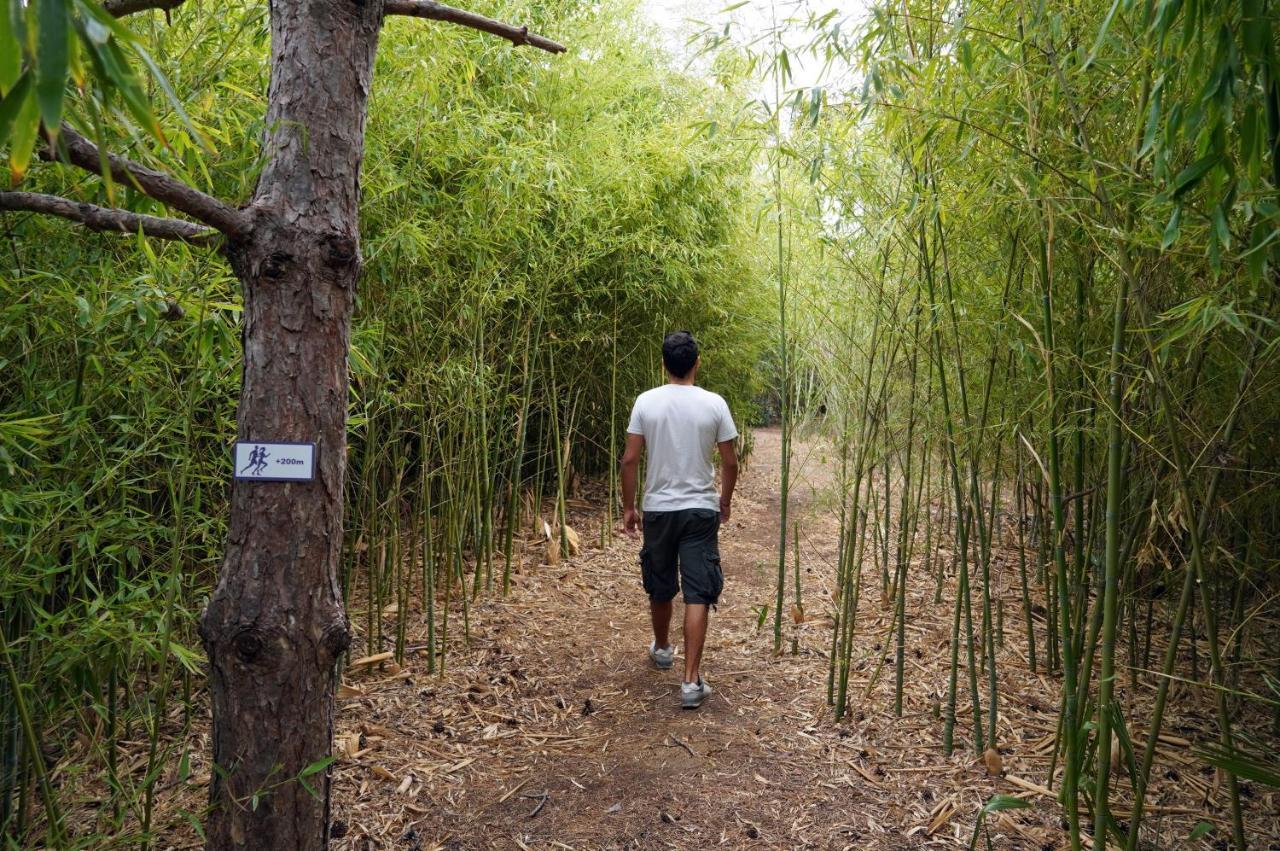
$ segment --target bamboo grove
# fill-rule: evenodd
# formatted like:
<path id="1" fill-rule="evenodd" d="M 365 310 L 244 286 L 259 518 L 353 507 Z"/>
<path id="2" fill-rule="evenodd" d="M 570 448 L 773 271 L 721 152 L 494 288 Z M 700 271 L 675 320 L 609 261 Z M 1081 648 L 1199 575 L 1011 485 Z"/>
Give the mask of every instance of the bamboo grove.
<path id="1" fill-rule="evenodd" d="M 1137 849 L 1168 838 L 1148 815 L 1171 780 L 1157 769 L 1157 742 L 1172 728 L 1195 736 L 1195 760 L 1221 777 L 1222 843 L 1249 848 L 1251 784 L 1280 785 L 1280 645 L 1277 640 L 1280 221 L 1280 47 L 1274 0 L 1087 0 L 1077 4 L 889 2 L 852 14 L 806 2 L 770 4 L 746 47 L 716 26 L 699 74 L 676 71 L 631 3 L 502 5 L 573 46 L 554 66 L 459 31 L 388 25 L 380 51 L 362 182 L 363 271 L 351 351 L 350 437 L 343 592 L 358 637 L 353 654 L 406 654 L 408 618 L 426 623 L 428 667 L 440 675 L 471 631 L 474 602 L 509 590 L 531 525 L 569 550 L 568 506 L 586 477 L 603 484 L 607 538 L 617 506 L 614 470 L 629 398 L 661 377 L 657 343 L 672 328 L 696 328 L 708 354 L 702 376 L 745 424 L 776 404 L 785 437 L 775 588 L 757 611 L 783 653 L 787 599 L 798 623 L 821 605 L 801 587 L 800 533 L 787 513 L 793 436 L 807 431 L 832 452 L 839 528 L 836 580 L 822 654 L 832 723 L 845 723 L 868 702 L 863 673 L 893 681 L 891 713 L 933 716 L 946 757 L 982 758 L 1009 745 L 1005 706 L 1018 695 L 1000 661 L 1015 651 L 1056 689 L 1058 726 L 1045 785 L 1059 797 L 1067 846 Z M 152 845 L 157 794 L 192 777 L 185 735 L 208 712 L 194 620 L 212 584 L 223 542 L 240 367 L 240 297 L 224 260 L 181 244 L 83 231 L 19 212 L 0 218 L 0 834 L 8 845 Z M 126 97 L 70 86 L 65 97 L 122 151 L 226 198 L 246 198 L 255 183 L 269 32 L 263 4 L 236 1 L 217 14 L 131 19 L 162 133 L 145 132 Z M 152 203 L 129 188 L 30 166 L 32 139 L 2 152 L 22 186 L 149 213 Z M 920 706 L 907 686 L 912 614 L 923 604 L 947 622 L 947 669 Z M 871 598 L 892 615 L 884 653 L 859 618 Z M 828 79 L 797 89 L 801 54 Z M 101 803 L 93 820 L 68 819 L 90 793 Z"/>
<path id="2" fill-rule="evenodd" d="M 1247 781 L 1280 784 L 1280 670 L 1276 665 L 1277 520 L 1277 294 L 1280 290 L 1280 71 L 1274 4 L 1162 0 L 1073 4 L 909 2 L 874 4 L 863 21 L 795 6 L 756 60 L 778 68 L 781 49 L 839 70 L 819 87 L 789 90 L 790 132 L 774 138 L 771 163 L 788 174 L 788 243 L 779 238 L 775 258 L 792 316 L 780 339 L 792 386 L 788 415 L 829 438 L 838 449 L 841 539 L 827 697 L 838 720 L 867 699 L 850 680 L 870 651 L 857 621 L 860 600 L 874 594 L 892 614 L 893 711 L 902 716 L 909 590 L 923 589 L 950 622 L 949 675 L 934 691 L 945 752 L 998 753 L 1009 734 L 1000 717 L 1007 686 L 997 660 L 1015 631 L 1032 670 L 1054 678 L 1060 692 L 1053 764 L 1043 782 L 1059 795 L 1069 847 L 1140 847 L 1155 836 L 1143 809 L 1170 780 L 1152 770 L 1156 744 L 1175 718 L 1202 743 L 1196 758 L 1223 778 L 1221 841 L 1249 847 Z M 1212 711 L 1202 719 L 1177 709 L 1189 693 Z M 778 607 L 789 579 L 779 566 Z"/>
<path id="3" fill-rule="evenodd" d="M 575 46 L 575 58 L 555 66 L 451 30 L 389 25 L 380 55 L 363 180 L 365 258 L 351 358 L 353 380 L 344 591 L 357 637 L 352 653 L 405 652 L 409 617 L 429 624 L 426 656 L 437 673 L 469 631 L 472 602 L 505 592 L 521 563 L 520 542 L 544 521 L 566 538 L 565 507 L 583 476 L 599 477 L 617 501 L 612 469 L 630 397 L 659 378 L 661 335 L 674 327 L 694 327 L 715 351 L 705 375 L 746 421 L 757 390 L 758 326 L 768 303 L 753 273 L 753 203 L 734 148 L 702 142 L 696 128 L 737 105 L 736 80 L 707 84 L 670 69 L 626 3 L 586 9 L 555 3 L 513 11 L 554 28 Z M 222 259 L 183 246 L 112 234 L 90 235 L 50 220 L 6 212 L 0 303 L 0 648 L 0 832 L 6 843 L 149 844 L 159 828 L 151 819 L 158 788 L 190 780 L 189 755 L 175 750 L 207 710 L 194 621 L 213 581 L 223 541 L 239 370 L 239 295 Z M 217 15 L 148 16 L 135 30 L 187 113 L 160 113 L 167 149 L 154 147 L 110 101 L 109 128 L 124 149 L 235 199 L 251 189 L 268 44 L 266 4 L 236 2 Z M 88 789 L 103 802 L 86 824 L 66 818 Z M 102 184 L 69 181 L 49 189 L 93 201 Z M 56 172 L 34 172 L 25 182 L 60 180 Z"/>

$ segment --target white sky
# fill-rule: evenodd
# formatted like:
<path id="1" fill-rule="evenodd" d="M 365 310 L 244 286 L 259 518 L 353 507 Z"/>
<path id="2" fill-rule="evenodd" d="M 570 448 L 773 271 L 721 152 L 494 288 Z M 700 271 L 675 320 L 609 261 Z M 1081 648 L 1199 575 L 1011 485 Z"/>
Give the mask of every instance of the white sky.
<path id="1" fill-rule="evenodd" d="M 861 17 L 865 12 L 869 0 L 751 0 L 738 8 L 725 13 L 725 8 L 736 4 L 736 0 L 644 0 L 641 7 L 643 13 L 661 31 L 666 48 L 676 57 L 687 61 L 693 53 L 687 45 L 688 38 L 701 32 L 709 25 L 717 30 L 730 23 L 732 40 L 741 44 L 768 38 L 774 13 L 781 22 L 789 16 L 804 18 L 811 11 L 821 13 L 838 8 L 841 17 L 852 16 Z M 789 88 L 808 88 L 820 83 L 821 63 L 806 56 L 802 47 L 807 37 L 800 27 L 792 27 L 790 37 L 785 39 L 792 75 Z M 770 103 L 773 99 L 772 83 L 766 80 L 760 84 L 759 95 Z M 753 47 L 759 52 L 768 52 L 768 42 L 761 41 Z"/>

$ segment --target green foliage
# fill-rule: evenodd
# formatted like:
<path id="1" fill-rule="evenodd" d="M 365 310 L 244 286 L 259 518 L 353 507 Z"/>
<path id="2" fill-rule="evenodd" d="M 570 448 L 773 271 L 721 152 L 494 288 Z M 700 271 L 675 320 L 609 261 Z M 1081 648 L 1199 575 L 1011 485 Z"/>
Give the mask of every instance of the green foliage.
<path id="1" fill-rule="evenodd" d="M 1280 789 L 1280 751 L 1264 741 L 1250 741 L 1251 752 L 1235 747 L 1228 748 L 1220 745 L 1209 745 L 1199 754 L 1206 762 L 1240 777 L 1245 778 L 1275 789 Z"/>
<path id="2" fill-rule="evenodd" d="M 553 62 L 468 30 L 408 19 L 389 20 L 376 68 L 362 183 L 363 271 L 352 338 L 347 561 L 343 578 L 353 619 L 380 650 L 383 601 L 427 592 L 441 631 L 431 662 L 443 666 L 448 617 L 493 582 L 489 566 L 525 492 L 546 517 L 542 495 L 566 490 L 574 474 L 599 474 L 616 463 L 609 450 L 636 392 L 660 380 L 660 336 L 671 328 L 692 328 L 706 348 L 704 377 L 743 420 L 752 421 L 768 294 L 759 286 L 753 234 L 753 185 L 742 148 L 697 133 L 707 121 L 729 122 L 736 100 L 671 68 L 630 7 L 610 2 L 587 10 L 570 3 L 480 10 L 529 22 L 574 46 Z M 10 685 L 0 685 L 0 833 L 29 841 L 57 828 L 50 815 L 28 805 L 41 752 L 76 777 L 61 789 L 103 789 L 98 822 L 67 826 L 83 842 L 96 835 L 127 843 L 147 837 L 155 783 L 192 720 L 202 660 L 194 625 L 222 554 L 240 358 L 240 295 L 224 259 L 183 245 L 85 233 L 64 222 L 5 213 L 6 257 L 0 269 L 0 613 L 14 675 L 32 707 L 32 734 L 21 732 Z M 239 204 L 253 191 L 267 80 L 268 24 L 263 3 L 182 7 L 169 23 L 143 15 L 96 30 L 94 4 L 42 1 L 10 7 L 77 31 L 65 62 L 96 56 L 102 73 L 86 91 L 54 87 L 59 59 L 40 50 L 0 54 L 0 136 L 18 173 L 40 114 L 103 119 L 98 137 L 117 150 Z M 27 174 L 25 188 L 154 213 L 157 205 L 127 188 L 51 167 Z M 134 107 L 124 51 L 144 52 L 175 97 L 154 102 L 154 117 Z M 154 743 L 142 776 L 123 769 L 121 748 L 141 735 Z M 164 698 L 179 686 L 186 699 L 167 714 Z M 410 552 L 410 540 L 424 547 L 420 577 Z"/>
<path id="3" fill-rule="evenodd" d="M 976 847 L 978 836 L 985 824 L 985 819 L 989 814 L 1016 809 L 1025 809 L 1031 806 L 1029 802 L 1024 799 L 1009 795 L 997 794 L 990 798 L 979 811 L 975 824 L 975 828 L 968 846 L 971 851 Z M 989 837 L 986 844 L 990 847 Z"/>
<path id="4" fill-rule="evenodd" d="M 1274 4 L 1089 1 L 1079 5 L 875 3 L 863 18 L 837 14 L 784 23 L 782 40 L 833 66 L 816 119 L 802 91 L 791 92 L 790 131 L 771 153 L 792 163 L 796 210 L 808 213 L 809 268 L 794 275 L 799 371 L 812 377 L 814 392 L 797 406 L 843 450 L 844 557 L 858 547 L 859 482 L 873 498 L 880 475 L 894 496 L 919 484 L 904 469 L 916 453 L 924 482 L 943 481 L 947 516 L 959 553 L 952 623 L 952 670 L 944 748 L 951 748 L 959 647 L 967 648 L 974 745 L 981 754 L 984 711 L 994 736 L 999 699 L 987 580 L 966 567 L 987 568 L 1013 494 L 1003 492 L 1011 477 L 1031 510 L 1014 521 L 1033 546 L 1026 554 L 1046 620 L 1033 623 L 1030 587 L 1024 596 L 1030 640 L 1041 629 L 1050 669 L 1063 673 L 1062 787 L 1073 847 L 1080 847 L 1080 809 L 1117 779 L 1106 759 L 1112 729 L 1133 786 L 1143 788 L 1150 768 L 1127 733 L 1160 726 L 1163 707 L 1152 717 L 1109 714 L 1090 721 L 1102 701 L 1094 663 L 1106 674 L 1106 698 L 1147 688 L 1143 672 L 1161 664 L 1136 636 L 1153 628 L 1137 614 L 1151 606 L 1157 624 L 1201 623 L 1211 655 L 1236 653 L 1235 662 L 1212 665 L 1208 686 L 1221 747 L 1243 728 L 1269 727 L 1272 708 L 1256 698 L 1258 681 L 1271 673 L 1255 617 L 1274 612 L 1280 518 L 1259 496 L 1278 476 L 1277 294 L 1280 290 L 1280 96 Z M 842 567 L 832 681 L 847 663 L 861 573 Z M 1235 815 L 1244 809 L 1233 777 L 1258 777 L 1217 750 Z M 1184 583 L 1197 592 L 1191 614 L 1154 590 Z M 975 677 L 981 642 L 988 643 L 986 708 Z M 916 581 L 944 584 L 929 555 Z M 1104 800 L 1095 802 L 1099 824 L 1112 824 Z M 1194 664 L 1184 649 L 1170 658 L 1180 669 Z M 844 708 L 844 691 L 832 690 L 836 718 Z M 899 522 L 916 522 L 905 498 Z M 882 594 L 891 587 L 883 551 Z M 1141 817 L 1126 839 L 1135 848 Z"/>
<path id="5" fill-rule="evenodd" d="M 0 3 L 0 116 L 0 148 L 8 146 L 11 178 L 16 183 L 25 175 L 40 130 L 55 144 L 63 119 L 88 125 L 89 136 L 100 136 L 101 116 L 115 111 L 117 99 L 142 131 L 161 141 L 165 138 L 142 80 L 131 65 L 131 59 L 146 64 L 174 106 L 178 104 L 163 74 L 135 34 L 109 14 L 97 0 L 5 0 Z"/>

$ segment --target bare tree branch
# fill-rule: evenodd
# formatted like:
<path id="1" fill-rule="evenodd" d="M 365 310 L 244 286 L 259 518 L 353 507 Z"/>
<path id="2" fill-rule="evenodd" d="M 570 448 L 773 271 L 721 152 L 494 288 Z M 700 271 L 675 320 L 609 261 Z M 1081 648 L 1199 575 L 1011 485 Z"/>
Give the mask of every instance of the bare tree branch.
<path id="1" fill-rule="evenodd" d="M 526 26 L 518 27 L 491 19 L 478 14 L 444 5 L 433 0 L 385 0 L 384 15 L 398 15 L 445 21 L 489 33 L 511 41 L 516 46 L 529 45 L 551 53 L 565 53 L 566 46 L 542 36 L 529 33 Z"/>
<path id="2" fill-rule="evenodd" d="M 186 0 L 103 0 L 103 8 L 110 14 L 118 18 L 140 12 L 155 9 L 167 12 L 183 4 Z"/>
<path id="3" fill-rule="evenodd" d="M 136 233 L 140 230 L 151 237 L 181 241 L 207 247 L 221 238 L 217 231 L 194 223 L 176 219 L 158 217 L 73 201 L 62 196 L 24 192 L 0 191 L 0 210 L 32 212 L 60 217 L 79 223 L 93 231 L 108 232 Z"/>
<path id="4" fill-rule="evenodd" d="M 35 193 L 0 191 L 0 210 L 30 212 L 61 217 L 79 223 L 91 230 L 105 232 L 136 233 L 140 229 L 148 236 L 187 242 L 196 245 L 212 245 L 220 238 L 216 230 L 183 220 L 153 216 L 76 201 L 60 196 Z"/>
<path id="5" fill-rule="evenodd" d="M 110 174 L 116 181 L 132 186 L 148 196 L 188 215 L 195 219 L 232 237 L 244 236 L 251 227 L 250 218 L 247 214 L 168 175 L 112 154 L 106 154 L 105 159 Z M 42 158 L 55 161 L 65 161 L 92 173 L 101 173 L 100 151 L 96 145 L 64 124 L 60 130 L 57 149 L 44 149 Z"/>

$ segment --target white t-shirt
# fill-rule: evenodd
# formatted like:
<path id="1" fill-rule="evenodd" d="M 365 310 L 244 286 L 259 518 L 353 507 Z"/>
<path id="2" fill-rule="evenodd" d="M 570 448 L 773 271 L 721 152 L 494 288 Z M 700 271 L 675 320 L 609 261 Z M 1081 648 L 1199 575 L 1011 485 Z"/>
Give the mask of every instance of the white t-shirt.
<path id="1" fill-rule="evenodd" d="M 735 439 L 738 434 L 727 404 L 721 396 L 693 385 L 667 384 L 641 393 L 633 407 L 627 432 L 644 436 L 647 452 L 647 465 L 643 511 L 672 511 L 695 508 L 719 509 L 719 497 L 715 487 L 712 453 L 718 443 Z"/>

